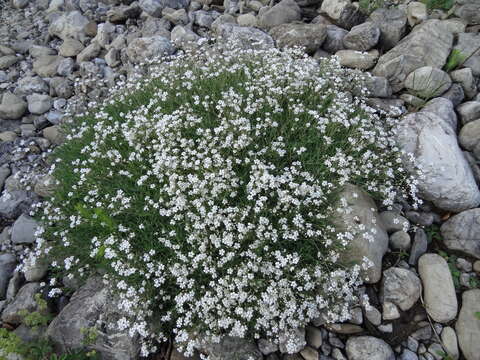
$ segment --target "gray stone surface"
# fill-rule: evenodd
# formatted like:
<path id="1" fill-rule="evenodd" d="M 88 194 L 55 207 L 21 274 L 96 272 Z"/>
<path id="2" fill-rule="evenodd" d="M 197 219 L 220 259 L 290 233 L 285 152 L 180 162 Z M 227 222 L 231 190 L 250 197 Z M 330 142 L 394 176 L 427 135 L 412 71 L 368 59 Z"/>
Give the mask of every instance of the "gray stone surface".
<path id="1" fill-rule="evenodd" d="M 480 353 L 480 318 L 477 314 L 480 310 L 480 289 L 466 290 L 462 295 L 462 306 L 455 326 L 457 333 L 459 345 L 462 353 L 466 360 L 477 360 Z"/>
<path id="2" fill-rule="evenodd" d="M 469 122 L 461 128 L 458 138 L 460 145 L 465 149 L 472 152 L 480 141 L 480 119 L 473 121 Z"/>
<path id="3" fill-rule="evenodd" d="M 86 41 L 87 37 L 85 30 L 86 27 L 89 22 L 88 18 L 83 15 L 80 11 L 72 11 L 70 12 L 62 13 L 61 15 L 52 21 L 48 29 L 49 34 L 56 36 L 63 40 L 70 38 L 77 39 L 83 43 Z"/>
<path id="4" fill-rule="evenodd" d="M 225 23 L 218 26 L 217 31 L 218 34 L 228 41 L 234 41 L 238 42 L 240 46 L 247 48 L 252 47 L 258 47 L 262 48 L 267 47 L 271 47 L 274 45 L 274 41 L 270 35 L 259 29 L 251 27 L 244 27 L 228 23 Z"/>
<path id="5" fill-rule="evenodd" d="M 19 97 L 10 92 L 5 92 L 3 95 L 2 100 L 0 104 L 0 119 L 20 119 L 25 112 L 27 108 L 27 103 Z"/>
<path id="6" fill-rule="evenodd" d="M 380 29 L 372 22 L 365 22 L 365 23 L 355 26 L 347 33 L 343 39 L 343 43 L 345 48 L 354 50 L 363 51 L 367 51 L 371 49 L 378 43 L 380 36 Z"/>
<path id="7" fill-rule="evenodd" d="M 305 24 L 293 23 L 291 24 L 285 24 L 277 26 L 271 29 L 269 33 L 276 42 L 278 47 L 289 47 L 300 46 L 304 48 L 307 53 L 312 54 L 322 45 L 327 35 L 326 25 L 317 24 Z"/>
<path id="8" fill-rule="evenodd" d="M 156 17 L 160 17 L 162 14 L 162 10 L 167 7 L 171 8 L 176 9 L 184 8 L 188 6 L 191 0 L 140 0 L 139 3 L 141 9 L 150 15 Z"/>
<path id="9" fill-rule="evenodd" d="M 425 308 L 427 312 L 434 321 L 442 323 L 447 323 L 455 318 L 457 314 L 458 306 L 453 280 L 447 262 L 440 255 L 429 253 L 421 256 L 418 263 L 418 269 L 420 277 L 422 281 L 424 291 L 423 298 L 425 304 Z"/>
<path id="10" fill-rule="evenodd" d="M 52 105 L 52 100 L 50 96 L 45 94 L 33 94 L 27 96 L 28 109 L 31 114 L 39 115 L 43 114 L 48 111 L 49 111 Z"/>
<path id="11" fill-rule="evenodd" d="M 15 325 L 20 324 L 23 318 L 19 313 L 19 311 L 24 310 L 31 312 L 35 311 L 37 308 L 37 304 L 35 300 L 35 294 L 39 292 L 40 288 L 39 283 L 28 283 L 22 286 L 11 303 L 9 303 L 1 315 L 2 321 L 11 324 Z"/>
<path id="12" fill-rule="evenodd" d="M 460 119 L 462 124 L 466 124 L 469 122 L 480 119 L 480 101 L 467 101 L 458 106 L 456 110 L 457 110 Z"/>
<path id="13" fill-rule="evenodd" d="M 283 0 L 258 16 L 258 22 L 261 27 L 268 29 L 279 25 L 301 20 L 301 10 L 296 1 L 292 0 Z"/>
<path id="14" fill-rule="evenodd" d="M 467 33 L 462 33 L 458 34 L 458 39 L 454 49 L 459 51 L 463 58 L 462 65 L 464 67 L 472 68 L 471 69 L 474 76 L 479 76 L 480 74 L 480 33 L 476 32 L 471 32 Z"/>
<path id="15" fill-rule="evenodd" d="M 339 59 L 339 63 L 343 66 L 356 69 L 365 70 L 371 69 L 375 64 L 379 56 L 378 51 L 372 50 L 369 52 L 361 52 L 354 50 L 340 50 L 335 54 Z"/>
<path id="16" fill-rule="evenodd" d="M 82 329 L 94 326 L 101 316 L 103 321 L 113 321 L 122 315 L 116 305 L 116 300 L 105 286 L 100 278 L 90 278 L 87 283 L 74 293 L 70 301 L 50 324 L 47 331 L 48 336 L 59 350 L 64 352 L 69 349 L 80 348 L 84 347 L 82 340 Z M 94 349 L 101 354 L 102 359 L 111 360 L 129 360 L 137 357 L 139 350 L 139 340 L 135 337 L 133 338 L 128 335 L 128 328 L 122 332 L 113 330 L 107 327 L 99 333 L 97 340 L 89 347 Z"/>
<path id="17" fill-rule="evenodd" d="M 456 132 L 441 118 L 433 113 L 423 111 L 406 115 L 402 120 L 398 128 L 397 141 L 400 147 L 405 151 L 412 154 L 417 164 L 421 165 L 424 176 L 419 179 L 418 188 L 425 199 L 431 201 L 438 207 L 445 210 L 457 212 L 480 205 L 480 194 L 470 167 L 457 143 Z M 406 159 L 405 164 L 409 171 L 415 171 L 410 162 Z"/>
<path id="18" fill-rule="evenodd" d="M 421 67 L 413 71 L 406 77 L 404 85 L 410 92 L 424 99 L 429 99 L 440 95 L 450 88 L 452 81 L 447 73 L 439 69 L 428 66 Z"/>
<path id="19" fill-rule="evenodd" d="M 433 113 L 440 117 L 456 131 L 457 127 L 457 115 L 456 115 L 453 103 L 449 100 L 443 97 L 439 97 L 431 100 L 424 104 L 424 105 L 420 111 Z"/>
<path id="20" fill-rule="evenodd" d="M 225 337 L 218 343 L 213 343 L 201 340 L 198 349 L 201 353 L 207 355 L 209 359 L 216 360 L 221 360 L 231 358 L 241 360 L 262 360 L 263 358 L 262 354 L 259 350 L 255 343 L 244 339 L 231 337 Z"/>
<path id="21" fill-rule="evenodd" d="M 392 267 L 383 272 L 381 293 L 384 301 L 392 302 L 396 305 L 403 311 L 409 310 L 417 301 L 421 295 L 422 287 L 420 280 L 416 274 L 409 270 L 396 267 Z"/>
<path id="22" fill-rule="evenodd" d="M 137 63 L 141 63 L 149 59 L 166 55 L 172 55 L 175 50 L 170 40 L 164 37 L 160 36 L 153 36 L 151 37 L 144 37 L 138 38 L 134 40 L 128 45 L 127 52 L 129 58 L 131 62 Z"/>
<path id="23" fill-rule="evenodd" d="M 22 214 L 14 223 L 12 229 L 12 233 L 11 237 L 14 244 L 30 244 L 34 243 L 35 239 L 35 235 L 34 234 L 38 226 L 38 224 L 34 219 L 27 215 Z"/>
<path id="24" fill-rule="evenodd" d="M 376 209 L 376 205 L 369 195 L 361 189 L 352 185 L 347 185 L 341 195 L 347 201 L 348 205 L 352 210 L 349 214 L 343 213 L 337 213 L 334 219 L 334 223 L 338 231 L 347 231 L 354 224 L 361 224 L 365 226 L 365 231 L 359 231 L 357 226 L 353 226 L 353 230 L 356 230 L 356 234 L 350 243 L 348 250 L 341 254 L 341 261 L 348 263 L 354 262 L 361 263 L 364 257 L 368 258 L 373 264 L 373 266 L 362 272 L 362 278 L 369 283 L 375 283 L 379 281 L 381 277 L 381 272 L 382 258 L 388 248 L 388 236 Z M 364 235 L 371 238 L 371 242 L 367 240 Z M 358 217 L 359 221 L 354 221 L 354 217 Z M 357 197 L 353 196 L 357 193 Z"/>
<path id="25" fill-rule="evenodd" d="M 404 86 L 404 79 L 414 70 L 423 66 L 429 66 L 437 68 L 442 68 L 446 61 L 450 53 L 453 42 L 453 35 L 445 24 L 438 20 L 429 20 L 414 28 L 416 29 L 404 38 L 392 49 L 380 57 L 376 66 L 373 70 L 373 74 L 379 76 L 384 76 L 389 80 L 394 91 L 400 91 Z"/>
<path id="26" fill-rule="evenodd" d="M 376 10 L 370 15 L 370 19 L 380 28 L 380 34 L 379 45 L 385 50 L 389 50 L 395 46 L 400 41 L 406 30 L 407 24 L 407 17 L 405 12 L 401 9 L 393 7 L 394 8 L 380 8 Z"/>
<path id="27" fill-rule="evenodd" d="M 441 333 L 441 337 L 442 345 L 444 346 L 445 350 L 445 351 L 452 360 L 458 360 L 459 356 L 460 356 L 458 346 L 457 336 L 454 329 L 450 327 L 446 326 L 448 327 L 444 327 Z"/>
<path id="28" fill-rule="evenodd" d="M 16 259 L 14 255 L 9 253 L 1 253 L 0 256 L 0 300 L 4 300 L 6 296 L 7 287 L 10 279 L 12 277 L 16 264 Z"/>
<path id="29" fill-rule="evenodd" d="M 451 250 L 460 251 L 470 256 L 480 259 L 480 209 L 476 209 L 466 210 L 448 219 L 441 227 L 441 232 L 443 241 L 446 247 Z"/>
<path id="30" fill-rule="evenodd" d="M 380 339 L 370 336 L 359 336 L 357 337 L 351 337 L 347 340 L 346 347 L 346 352 L 349 360 L 394 360 L 395 358 L 394 354 L 390 346 L 384 341 Z"/>

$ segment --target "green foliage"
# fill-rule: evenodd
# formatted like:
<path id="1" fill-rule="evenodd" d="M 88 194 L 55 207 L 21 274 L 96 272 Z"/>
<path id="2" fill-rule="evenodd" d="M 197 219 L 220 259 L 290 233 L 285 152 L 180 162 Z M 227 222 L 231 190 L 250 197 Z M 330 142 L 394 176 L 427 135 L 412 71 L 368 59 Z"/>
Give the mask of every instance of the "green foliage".
<path id="1" fill-rule="evenodd" d="M 48 311 L 47 303 L 41 296 L 41 294 L 36 294 L 35 299 L 37 306 L 38 311 L 29 312 L 28 310 L 24 309 L 19 311 L 18 314 L 22 317 L 22 321 L 26 326 L 30 327 L 34 331 L 38 330 L 39 327 L 48 325 L 52 318 L 52 315 Z"/>
<path id="2" fill-rule="evenodd" d="M 359 0 L 359 6 L 362 12 L 368 15 L 369 15 L 374 11 L 380 8 L 385 6 L 385 0 Z"/>
<path id="3" fill-rule="evenodd" d="M 479 320 L 480 320 L 480 312 L 475 312 L 474 316 Z"/>
<path id="4" fill-rule="evenodd" d="M 454 70 L 458 68 L 466 60 L 466 56 L 459 50 L 457 49 L 453 49 L 450 54 L 444 67 L 444 71 L 449 72 Z"/>
<path id="5" fill-rule="evenodd" d="M 98 333 L 96 328 L 92 327 L 88 328 L 82 328 L 81 331 L 82 336 L 83 334 L 83 339 L 82 343 L 85 345 L 91 345 L 95 343 L 98 337 Z"/>
<path id="6" fill-rule="evenodd" d="M 447 262 L 451 273 L 454 285 L 457 290 L 461 288 L 460 279 L 461 272 L 456 266 L 456 264 L 457 256 L 453 255 L 450 255 L 443 251 L 439 251 L 438 254 L 444 258 Z"/>
<path id="7" fill-rule="evenodd" d="M 470 288 L 478 288 L 480 284 L 480 283 L 477 277 L 473 276 L 469 278 L 469 284 Z"/>
<path id="8" fill-rule="evenodd" d="M 427 236 L 427 241 L 430 245 L 431 242 L 440 241 L 442 240 L 440 229 L 439 225 L 433 224 L 432 225 L 424 229 Z"/>
<path id="9" fill-rule="evenodd" d="M 451 9 L 455 3 L 455 0 L 422 0 L 422 2 L 426 4 L 428 10 L 433 10 L 438 9 L 447 11 Z"/>

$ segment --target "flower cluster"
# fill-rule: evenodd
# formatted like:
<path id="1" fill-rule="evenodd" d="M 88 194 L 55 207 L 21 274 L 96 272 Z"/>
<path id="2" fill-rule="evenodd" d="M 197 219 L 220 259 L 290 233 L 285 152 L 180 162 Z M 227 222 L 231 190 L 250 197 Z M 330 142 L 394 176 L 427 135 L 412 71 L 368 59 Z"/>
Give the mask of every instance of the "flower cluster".
<path id="1" fill-rule="evenodd" d="M 352 226 L 351 232 L 338 233 L 330 218 L 339 205 L 338 194 L 346 183 L 357 184 L 389 206 L 393 204 L 399 188 L 415 197 L 415 185 L 402 168 L 400 154 L 393 141 L 393 120 L 366 105 L 362 74 L 341 68 L 334 59 L 317 62 L 297 50 L 258 49 L 244 50 L 221 43 L 174 56 L 154 67 L 146 80 L 130 83 L 102 106 L 82 117 L 70 131 L 67 143 L 59 148 L 51 172 L 61 182 L 55 195 L 43 205 L 44 231 L 39 232 L 37 256 L 48 255 L 54 258 L 52 266 L 63 270 L 68 278 L 83 278 L 97 272 L 115 287 L 124 316 L 118 320 L 117 327 L 143 339 L 143 354 L 155 350 L 154 343 L 166 339 L 172 334 L 190 351 L 197 338 L 217 340 L 222 336 L 266 338 L 276 342 L 312 320 L 321 316 L 330 321 L 342 321 L 349 317 L 349 305 L 359 300 L 356 292 L 361 264 L 347 266 L 339 262 L 339 255 L 357 230 Z M 57 294 L 60 289 L 52 288 L 51 295 Z"/>

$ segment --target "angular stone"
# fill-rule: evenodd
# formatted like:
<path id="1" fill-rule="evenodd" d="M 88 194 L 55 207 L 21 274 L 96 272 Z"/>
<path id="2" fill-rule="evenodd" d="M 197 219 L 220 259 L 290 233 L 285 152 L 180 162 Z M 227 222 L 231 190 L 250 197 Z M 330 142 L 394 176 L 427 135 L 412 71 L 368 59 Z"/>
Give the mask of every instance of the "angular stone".
<path id="1" fill-rule="evenodd" d="M 340 65 L 351 68 L 363 70 L 367 70 L 373 67 L 377 61 L 379 56 L 378 51 L 374 50 L 367 52 L 361 52 L 353 50 L 340 50 L 335 54 L 339 59 Z"/>
<path id="2" fill-rule="evenodd" d="M 154 36 L 148 37 L 138 38 L 132 41 L 129 45 L 127 49 L 127 53 L 130 60 L 135 63 L 140 63 L 153 58 L 161 56 L 170 55 L 174 53 L 175 49 L 169 39 L 161 36 Z"/>
<path id="3" fill-rule="evenodd" d="M 376 10 L 370 15 L 370 19 L 375 23 L 380 30 L 379 44 L 382 49 L 389 50 L 395 46 L 402 38 L 406 30 L 407 17 L 404 11 L 398 8 L 395 7 L 391 8 L 380 8 Z"/>
<path id="4" fill-rule="evenodd" d="M 462 124 L 466 124 L 474 120 L 480 119 L 480 101 L 467 101 L 457 107 L 457 111 L 459 115 Z"/>
<path id="5" fill-rule="evenodd" d="M 51 77 L 57 75 L 57 70 L 63 58 L 55 55 L 47 55 L 37 58 L 33 63 L 33 71 L 37 74 L 42 77 Z"/>
<path id="6" fill-rule="evenodd" d="M 76 59 L 78 63 L 92 60 L 99 55 L 102 48 L 101 47 L 98 43 L 94 42 L 92 42 L 86 47 L 77 55 Z"/>
<path id="7" fill-rule="evenodd" d="M 423 106 L 421 111 L 425 112 L 429 112 L 433 113 L 437 115 L 441 118 L 455 130 L 457 129 L 457 117 L 455 112 L 453 103 L 449 100 L 440 96 L 439 98 L 435 98 L 429 101 Z"/>
<path id="8" fill-rule="evenodd" d="M 361 51 L 367 51 L 374 47 L 378 43 L 380 35 L 380 29 L 372 22 L 365 22 L 365 23 L 355 26 L 347 33 L 343 39 L 343 43 L 346 48 L 349 49 Z"/>
<path id="9" fill-rule="evenodd" d="M 49 34 L 56 36 L 65 41 L 67 39 L 72 38 L 80 41 L 83 43 L 87 40 L 86 28 L 89 23 L 88 18 L 83 15 L 80 11 L 75 10 L 70 12 L 64 13 L 60 16 L 52 21 L 48 29 Z"/>
<path id="10" fill-rule="evenodd" d="M 59 49 L 59 55 L 66 57 L 74 57 L 78 55 L 85 47 L 80 41 L 72 38 L 67 38 L 62 44 Z"/>
<path id="11" fill-rule="evenodd" d="M 44 138 L 48 139 L 52 144 L 59 145 L 63 143 L 65 139 L 65 137 L 60 128 L 58 125 L 56 125 L 45 128 L 42 133 Z"/>
<path id="12" fill-rule="evenodd" d="M 37 308 L 37 304 L 34 297 L 36 293 L 38 293 L 40 289 L 39 283 L 28 283 L 21 287 L 20 289 L 12 302 L 8 304 L 6 308 L 3 312 L 1 317 L 2 321 L 11 324 L 16 325 L 21 323 L 23 316 L 18 313 L 22 311 L 20 310 L 25 310 L 29 312 L 34 312 Z"/>
<path id="13" fill-rule="evenodd" d="M 461 6 L 456 6 L 454 11 L 455 15 L 461 18 L 467 22 L 467 24 L 471 25 L 480 24 L 480 3 L 475 0 L 471 0 L 469 1 L 458 1 L 459 5 L 461 4 Z"/>
<path id="14" fill-rule="evenodd" d="M 17 63 L 20 58 L 14 55 L 8 55 L 4 56 L 1 56 L 0 59 L 0 70 L 5 70 Z"/>
<path id="15" fill-rule="evenodd" d="M 424 292 L 423 297 L 426 311 L 435 322 L 446 323 L 454 319 L 457 315 L 458 305 L 453 280 L 447 263 L 444 258 L 436 254 L 429 253 L 421 256 L 418 263 L 418 271 L 423 284 Z"/>
<path id="16" fill-rule="evenodd" d="M 10 192 L 4 191 L 0 199 L 0 215 L 8 219 L 14 219 L 19 216 L 21 212 L 29 208 L 32 202 L 32 200 L 25 191 L 14 191 Z"/>
<path id="17" fill-rule="evenodd" d="M 365 17 L 359 8 L 359 7 L 352 4 L 351 0 L 324 0 L 321 5 L 320 12 L 321 14 L 325 14 L 337 25 L 343 28 L 350 29 L 355 26 L 360 24 L 364 21 Z"/>
<path id="18" fill-rule="evenodd" d="M 414 2 L 410 2 L 407 7 L 407 16 L 409 24 L 412 27 L 422 22 L 427 19 L 428 15 L 427 12 L 427 8 L 425 4 L 425 3 L 420 2 L 416 1 Z"/>
<path id="19" fill-rule="evenodd" d="M 407 153 L 413 154 L 416 164 L 420 165 L 425 176 L 419 179 L 418 188 L 424 198 L 432 202 L 438 207 L 445 210 L 457 212 L 480 205 L 480 194 L 470 167 L 458 145 L 455 131 L 441 118 L 434 113 L 422 111 L 406 115 L 399 125 L 397 135 L 397 144 Z M 404 164 L 409 172 L 416 173 L 410 161 L 406 159 Z"/>
<path id="20" fill-rule="evenodd" d="M 326 37 L 326 28 L 324 25 L 314 24 L 303 24 L 293 23 L 291 24 L 285 24 L 274 27 L 270 30 L 270 34 L 280 48 L 289 47 L 300 46 L 304 48 L 307 53 L 311 54 L 320 48 Z"/>
<path id="21" fill-rule="evenodd" d="M 480 119 L 473 121 L 469 122 L 461 128 L 460 132 L 458 137 L 460 145 L 465 149 L 472 152 L 480 141 Z"/>
<path id="22" fill-rule="evenodd" d="M 358 187 L 348 184 L 340 195 L 340 198 L 344 198 L 352 211 L 348 214 L 344 212 L 335 214 L 333 221 L 338 231 L 342 232 L 351 230 L 352 224 L 363 225 L 365 230 L 359 230 L 356 225 L 352 228 L 356 232 L 346 251 L 342 252 L 340 261 L 347 263 L 355 262 L 361 264 L 365 256 L 374 264 L 366 270 L 362 270 L 362 278 L 369 283 L 375 283 L 380 280 L 381 272 L 382 258 L 388 248 L 388 236 L 384 228 L 382 221 L 377 212 L 375 203 L 368 194 Z"/>
<path id="23" fill-rule="evenodd" d="M 470 256 L 480 259 L 480 209 L 476 209 L 466 210 L 448 219 L 441 227 L 441 232 L 443 241 L 446 247 L 451 250 L 460 251 Z"/>
<path id="24" fill-rule="evenodd" d="M 102 318 L 106 325 L 111 321 L 116 321 L 123 315 L 117 306 L 117 299 L 111 294 L 109 289 L 104 285 L 102 280 L 97 278 L 90 278 L 84 286 L 74 293 L 70 301 L 54 319 L 48 327 L 47 334 L 59 351 L 64 352 L 70 349 L 75 349 L 84 348 L 82 329 L 89 328 Z M 140 344 L 137 336 L 131 337 L 128 332 L 129 328 L 121 331 L 105 326 L 104 330 L 100 331 L 95 343 L 88 347 L 93 348 L 100 353 L 103 359 L 111 360 L 126 359 L 135 359 L 138 357 Z"/>
<path id="25" fill-rule="evenodd" d="M 140 0 L 139 3 L 141 9 L 150 15 L 156 17 L 160 17 L 163 9 L 167 7 L 175 9 L 186 8 L 189 4 L 191 0 Z"/>
<path id="26" fill-rule="evenodd" d="M 327 35 L 322 47 L 324 50 L 334 55 L 337 51 L 344 49 L 343 40 L 348 31 L 339 27 L 335 25 L 326 25 Z"/>
<path id="27" fill-rule="evenodd" d="M 477 33 L 462 33 L 458 34 L 458 38 L 457 43 L 453 48 L 458 51 L 462 57 L 463 61 L 461 63 L 462 67 L 470 68 L 474 76 L 480 76 L 480 33 L 476 32 Z"/>
<path id="28" fill-rule="evenodd" d="M 6 296 L 7 287 L 14 270 L 16 266 L 16 259 L 14 255 L 9 253 L 2 253 L 0 256 L 0 300 L 4 300 Z"/>
<path id="29" fill-rule="evenodd" d="M 420 280 L 416 274 L 409 270 L 396 267 L 392 267 L 383 272 L 381 295 L 382 295 L 383 301 L 391 302 L 398 306 L 403 311 L 407 311 L 415 304 L 420 297 L 422 289 L 422 286 Z"/>
<path id="30" fill-rule="evenodd" d="M 480 289 L 466 290 L 462 295 L 462 306 L 455 326 L 457 333 L 459 346 L 466 360 L 478 360 L 478 356 L 480 353 L 480 316 L 477 315 L 480 313 Z"/>
<path id="31" fill-rule="evenodd" d="M 350 337 L 347 341 L 346 348 L 346 352 L 349 360 L 394 360 L 395 358 L 394 354 L 390 346 L 384 341 L 380 339 L 370 336 L 359 336 L 357 337 Z"/>
<path id="32" fill-rule="evenodd" d="M 460 83 L 468 100 L 474 98 L 477 93 L 477 88 L 473 74 L 471 68 L 464 68 L 450 72 L 450 76 L 453 82 Z"/>
<path id="33" fill-rule="evenodd" d="M 216 31 L 218 35 L 227 41 L 233 41 L 237 43 L 242 47 L 247 48 L 269 48 L 274 46 L 274 41 L 270 35 L 259 29 L 251 27 L 244 27 L 237 25 L 229 23 L 225 23 L 218 26 Z"/>
<path id="34" fill-rule="evenodd" d="M 263 358 L 262 354 L 257 347 L 254 342 L 249 341 L 241 338 L 227 337 L 223 337 L 219 343 L 213 343 L 205 341 L 200 341 L 198 349 L 200 352 L 208 356 L 208 359 L 217 360 L 230 359 L 230 358 L 242 360 L 262 360 Z"/>
<path id="35" fill-rule="evenodd" d="M 33 94 L 27 96 L 28 109 L 30 113 L 34 114 L 39 115 L 43 114 L 51 109 L 52 103 L 51 97 L 49 95 L 41 94 Z"/>
<path id="36" fill-rule="evenodd" d="M 25 215 L 21 215 L 14 223 L 12 229 L 12 242 L 15 244 L 30 244 L 34 243 L 35 239 L 35 235 L 34 234 L 38 227 L 38 223 L 34 219 L 29 216 Z"/>
<path id="37" fill-rule="evenodd" d="M 408 74 L 420 67 L 425 66 L 430 66 L 436 68 L 442 68 L 446 61 L 450 53 L 453 41 L 453 35 L 445 24 L 438 20 L 428 20 L 417 27 L 391 50 L 381 56 L 376 66 L 373 71 L 374 75 L 387 77 L 395 93 L 403 88 L 403 83 Z"/>
<path id="38" fill-rule="evenodd" d="M 266 29 L 269 29 L 282 24 L 291 23 L 291 22 L 301 20 L 301 10 L 297 3 L 293 0 L 283 0 L 258 16 L 258 21 L 260 26 Z"/>

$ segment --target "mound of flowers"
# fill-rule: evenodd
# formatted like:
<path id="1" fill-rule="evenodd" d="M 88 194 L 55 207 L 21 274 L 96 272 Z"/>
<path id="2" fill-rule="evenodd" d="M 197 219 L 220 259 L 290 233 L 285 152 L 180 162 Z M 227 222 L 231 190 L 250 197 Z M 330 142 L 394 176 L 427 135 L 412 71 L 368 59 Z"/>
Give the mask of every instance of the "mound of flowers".
<path id="1" fill-rule="evenodd" d="M 58 286 L 49 292 L 53 296 L 61 293 L 61 277 L 83 279 L 98 273 L 111 284 L 121 300 L 119 304 L 125 315 L 114 325 L 142 338 L 144 355 L 155 350 L 155 344 L 172 336 L 189 351 L 195 344 L 195 334 L 215 341 L 224 336 L 266 338 L 274 342 L 321 315 L 332 322 L 348 319 L 350 304 L 356 301 L 361 264 L 343 264 L 338 259 L 357 229 L 353 223 L 350 231 L 339 233 L 332 224 L 331 216 L 340 202 L 339 194 L 345 184 L 359 185 L 386 206 L 392 205 L 399 190 L 415 193 L 401 166 L 401 156 L 393 142 L 393 120 L 366 105 L 363 74 L 341 68 L 334 59 L 318 62 L 299 51 L 268 48 L 241 50 L 234 46 L 216 44 L 173 57 L 152 68 L 151 77 L 125 86 L 107 102 L 75 120 L 68 130 L 67 142 L 55 151 L 52 172 L 59 182 L 55 195 L 42 205 L 44 227 L 39 233 L 37 256 L 50 256 L 54 268 L 60 272 Z"/>

